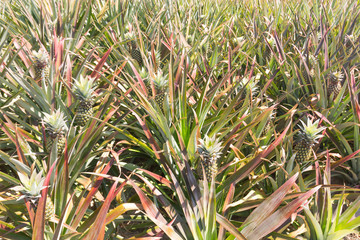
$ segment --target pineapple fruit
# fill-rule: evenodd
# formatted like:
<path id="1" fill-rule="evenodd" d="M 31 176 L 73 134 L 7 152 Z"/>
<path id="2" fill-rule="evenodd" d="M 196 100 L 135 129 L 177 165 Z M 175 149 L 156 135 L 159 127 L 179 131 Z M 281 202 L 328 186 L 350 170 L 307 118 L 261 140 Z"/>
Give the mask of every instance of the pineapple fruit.
<path id="1" fill-rule="evenodd" d="M 83 127 L 89 120 L 93 113 L 93 103 L 92 95 L 94 91 L 94 78 L 80 76 L 80 80 L 79 81 L 75 80 L 73 91 L 78 101 L 78 105 L 76 109 L 75 125 L 77 125 Z"/>
<path id="2" fill-rule="evenodd" d="M 213 179 L 211 178 L 217 174 L 217 160 L 220 156 L 221 152 L 221 144 L 222 144 L 215 136 L 211 138 L 207 136 L 205 136 L 205 138 L 199 140 L 200 144 L 198 148 L 198 152 L 200 156 L 201 160 L 201 164 L 204 169 L 206 178 L 209 183 Z M 203 173 L 202 172 L 201 168 L 199 169 L 198 167 L 199 172 Z"/>
<path id="3" fill-rule="evenodd" d="M 48 56 L 46 52 L 44 50 L 40 49 L 38 52 L 34 51 L 33 50 L 33 54 L 35 74 L 35 80 L 40 80 L 46 77 L 45 75 L 48 74 L 45 72 L 48 72 Z"/>
<path id="4" fill-rule="evenodd" d="M 45 126 L 45 148 L 46 152 L 50 152 L 55 141 L 57 141 L 57 144 L 58 154 L 62 153 L 65 147 L 65 132 L 67 129 L 65 118 L 63 114 L 60 110 L 56 110 L 58 111 L 52 113 L 52 114 L 43 113 L 44 115 L 43 122 Z"/>
<path id="5" fill-rule="evenodd" d="M 128 46 L 130 50 L 130 53 L 131 57 L 137 61 L 139 66 L 142 67 L 143 65 L 143 61 L 141 53 L 139 49 L 135 40 L 135 36 L 134 34 L 129 32 L 130 33 L 125 34 L 126 39 L 130 40 L 129 41 Z"/>
<path id="6" fill-rule="evenodd" d="M 153 83 L 155 87 L 156 93 L 155 97 L 155 101 L 162 110 L 163 108 L 164 102 L 165 102 L 168 85 L 168 83 L 167 76 L 164 76 L 160 71 L 154 76 L 153 81 Z"/>
<path id="7" fill-rule="evenodd" d="M 43 186 L 45 179 L 42 175 L 42 171 L 38 172 L 37 174 L 35 169 L 32 173 L 30 177 L 30 178 L 26 175 L 20 172 L 18 172 L 19 177 L 21 184 L 20 186 L 13 187 L 12 190 L 20 192 L 22 194 L 18 199 L 18 200 L 25 199 L 26 201 L 30 201 L 30 202 L 35 209 L 37 208 L 39 199 L 41 198 L 41 191 L 45 188 L 47 187 Z M 54 206 L 49 196 L 47 196 L 46 204 L 45 209 L 45 220 L 48 221 L 53 217 L 54 213 Z"/>
<path id="8" fill-rule="evenodd" d="M 296 143 L 294 150 L 296 154 L 295 161 L 299 162 L 303 162 L 307 161 L 311 157 L 312 147 L 317 141 L 318 138 L 322 137 L 322 135 L 318 133 L 325 129 L 324 127 L 320 127 L 318 126 L 319 122 L 319 120 L 318 120 L 313 123 L 308 117 L 306 125 L 303 121 L 300 120 L 302 124 L 302 126 L 300 126 L 300 130 L 298 133 Z"/>
<path id="9" fill-rule="evenodd" d="M 48 195 L 47 197 L 45 209 L 45 219 L 46 221 L 50 221 L 52 217 L 53 217 L 55 213 L 55 209 L 52 201 L 50 197 Z"/>
<path id="10" fill-rule="evenodd" d="M 330 73 L 328 77 L 328 87 L 327 92 L 329 99 L 332 95 L 334 100 L 335 99 L 339 93 L 341 89 L 342 85 L 341 84 L 344 76 L 341 71 L 337 71 Z"/>

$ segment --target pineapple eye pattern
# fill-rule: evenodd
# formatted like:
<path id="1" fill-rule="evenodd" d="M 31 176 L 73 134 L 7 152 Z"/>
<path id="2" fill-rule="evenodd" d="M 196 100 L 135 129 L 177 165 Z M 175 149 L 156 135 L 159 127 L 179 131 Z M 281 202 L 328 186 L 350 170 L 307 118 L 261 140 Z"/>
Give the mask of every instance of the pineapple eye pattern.
<path id="1" fill-rule="evenodd" d="M 297 135 L 296 145 L 295 146 L 294 150 L 296 154 L 295 160 L 299 162 L 304 162 L 309 160 L 311 156 L 312 148 L 313 145 L 317 143 L 317 139 L 321 138 L 324 135 L 318 134 L 326 128 L 324 127 L 319 127 L 319 120 L 318 120 L 313 123 L 308 117 L 306 125 L 302 120 L 300 120 L 302 125 L 300 126 L 300 130 Z"/>
<path id="2" fill-rule="evenodd" d="M 217 175 L 217 160 L 220 156 L 221 155 L 222 143 L 215 136 L 211 138 L 210 137 L 206 135 L 204 139 L 200 139 L 199 141 L 200 145 L 198 148 L 198 152 L 200 156 L 201 160 L 201 163 L 199 171 L 202 175 L 202 172 L 201 165 L 204 169 L 207 181 L 209 182 L 211 181 L 213 176 Z"/>
<path id="3" fill-rule="evenodd" d="M 76 109 L 75 125 L 82 127 L 86 125 L 90 118 L 93 114 L 93 96 L 92 96 L 95 88 L 94 85 L 94 78 L 80 76 L 80 80 L 75 80 L 73 91 L 75 94 L 76 98 L 78 101 L 78 105 Z"/>

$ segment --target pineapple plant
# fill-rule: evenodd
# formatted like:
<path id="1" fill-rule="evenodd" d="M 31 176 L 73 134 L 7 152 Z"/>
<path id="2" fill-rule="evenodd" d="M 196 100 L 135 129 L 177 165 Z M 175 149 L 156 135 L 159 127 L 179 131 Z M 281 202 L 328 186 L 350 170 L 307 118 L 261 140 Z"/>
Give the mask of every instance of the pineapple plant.
<path id="1" fill-rule="evenodd" d="M 332 95 L 334 100 L 335 99 L 339 93 L 341 89 L 342 85 L 341 85 L 344 75 L 341 71 L 337 71 L 330 73 L 328 77 L 328 87 L 327 92 L 329 99 Z"/>
<path id="2" fill-rule="evenodd" d="M 318 133 L 325 129 L 324 127 L 319 127 L 319 120 L 313 122 L 308 117 L 306 125 L 302 120 L 300 120 L 302 125 L 301 127 L 300 125 L 300 130 L 297 135 L 296 144 L 294 150 L 296 154 L 295 161 L 300 162 L 304 162 L 308 160 L 311 156 L 312 146 L 317 143 L 317 139 L 321 137 L 322 137 L 322 135 Z"/>
<path id="3" fill-rule="evenodd" d="M 25 200 L 30 202 L 35 209 L 37 208 L 39 199 L 41 198 L 41 191 L 45 188 L 47 187 L 43 186 L 45 179 L 42 175 L 42 171 L 41 170 L 38 174 L 34 169 L 30 177 L 30 178 L 26 175 L 20 172 L 18 172 L 18 174 L 21 184 L 20 186 L 16 186 L 12 188 L 12 190 L 20 192 L 22 194 L 17 200 L 25 199 Z M 46 204 L 45 209 L 45 220 L 48 221 L 51 219 L 54 214 L 54 206 L 49 196 L 47 196 Z"/>
<path id="4" fill-rule="evenodd" d="M 89 120 L 93 113 L 93 100 L 92 95 L 94 91 L 94 78 L 80 76 L 80 80 L 75 80 L 73 91 L 78 101 L 78 104 L 76 108 L 76 115 L 74 123 L 79 126 L 83 127 Z"/>
<path id="5" fill-rule="evenodd" d="M 221 152 L 221 146 L 222 144 L 215 136 L 211 138 L 207 136 L 205 136 L 205 138 L 199 140 L 200 145 L 198 148 L 198 152 L 200 156 L 201 160 L 201 164 L 199 164 L 199 167 L 202 166 L 205 172 L 205 175 L 208 182 L 210 182 L 213 176 L 217 175 L 217 160 L 220 156 Z M 203 173 L 202 172 L 201 168 L 198 168 L 199 172 Z M 199 175 L 202 176 L 202 174 Z"/>
<path id="6" fill-rule="evenodd" d="M 163 106 L 165 101 L 168 84 L 167 76 L 166 75 L 164 76 L 162 72 L 159 71 L 154 77 L 153 79 L 153 83 L 155 87 L 156 93 L 155 97 L 155 101 L 161 109 Z"/>
<path id="7" fill-rule="evenodd" d="M 133 33 L 129 32 L 130 33 L 125 34 L 126 39 L 130 40 L 129 41 L 128 44 L 129 50 L 130 48 L 130 53 L 131 57 L 137 61 L 139 66 L 142 67 L 143 65 L 143 61 L 141 53 L 139 49 L 135 40 L 135 35 Z"/>
<path id="8" fill-rule="evenodd" d="M 45 148 L 46 152 L 50 152 L 55 141 L 57 141 L 58 154 L 62 153 L 65 147 L 65 132 L 67 129 L 65 118 L 63 114 L 60 110 L 56 110 L 58 111 L 52 113 L 52 114 L 43 113 L 44 115 L 43 122 L 45 126 Z"/>
<path id="9" fill-rule="evenodd" d="M 46 52 L 44 50 L 40 49 L 39 51 L 33 51 L 32 53 L 34 62 L 35 76 L 35 80 L 40 80 L 46 77 L 46 73 L 48 65 L 48 56 Z"/>

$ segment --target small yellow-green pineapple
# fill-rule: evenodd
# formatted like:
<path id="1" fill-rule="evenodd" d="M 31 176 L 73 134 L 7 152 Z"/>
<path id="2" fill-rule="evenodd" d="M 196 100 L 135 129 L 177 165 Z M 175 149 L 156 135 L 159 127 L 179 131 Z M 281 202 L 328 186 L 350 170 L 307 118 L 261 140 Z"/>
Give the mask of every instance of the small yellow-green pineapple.
<path id="1" fill-rule="evenodd" d="M 95 79 L 88 76 L 86 77 L 80 76 L 80 80 L 75 80 L 73 91 L 74 92 L 78 102 L 77 109 L 76 107 L 75 125 L 82 126 L 86 125 L 93 113 L 93 104 L 94 104 L 93 100 L 92 95 L 94 91 L 94 81 Z"/>
<path id="2" fill-rule="evenodd" d="M 153 83 L 155 87 L 156 93 L 155 97 L 155 101 L 159 106 L 162 109 L 163 106 L 167 95 L 168 84 L 168 80 L 166 74 L 165 77 L 161 71 L 160 71 L 154 76 L 153 81 Z"/>
<path id="3" fill-rule="evenodd" d="M 125 38 L 129 40 L 130 42 L 128 44 L 130 51 L 130 53 L 131 57 L 137 61 L 139 66 L 142 67 L 143 65 L 143 61 L 141 53 L 139 49 L 135 40 L 135 35 L 133 33 L 129 32 L 126 35 L 125 33 Z"/>
<path id="4" fill-rule="evenodd" d="M 43 113 L 44 115 L 43 122 L 45 126 L 45 148 L 46 152 L 50 152 L 55 141 L 57 141 L 57 144 L 58 154 L 62 153 L 65 147 L 65 132 L 67 129 L 65 118 L 63 114 L 60 110 L 60 109 L 55 112 L 51 113 L 52 114 Z"/>
<path id="5" fill-rule="evenodd" d="M 317 141 L 318 138 L 322 137 L 322 135 L 318 133 L 322 131 L 326 128 L 322 127 L 318 127 L 319 121 L 320 120 L 318 120 L 313 123 L 308 117 L 306 125 L 303 121 L 300 120 L 302 124 L 302 126 L 300 126 L 300 130 L 297 135 L 296 144 L 294 150 L 296 154 L 295 160 L 299 162 L 303 162 L 309 160 L 310 156 L 311 158 L 312 147 Z"/>
<path id="6" fill-rule="evenodd" d="M 341 84 L 344 76 L 341 71 L 337 71 L 330 73 L 328 79 L 328 87 L 327 92 L 329 99 L 332 95 L 334 100 L 335 99 L 339 93 L 341 89 L 342 85 Z"/>
<path id="7" fill-rule="evenodd" d="M 50 219 L 54 216 L 55 212 L 55 209 L 52 201 L 50 197 L 48 195 L 47 197 L 45 209 L 45 220 L 47 221 L 52 220 Z"/>
<path id="8" fill-rule="evenodd" d="M 217 160 L 220 156 L 222 147 L 222 144 L 215 136 L 211 138 L 207 136 L 205 136 L 205 138 L 199 140 L 200 145 L 198 148 L 198 152 L 200 156 L 201 160 L 201 164 L 204 169 L 207 181 L 210 182 L 213 176 L 217 175 Z M 202 169 L 200 172 L 202 173 Z"/>
<path id="9" fill-rule="evenodd" d="M 32 53 L 34 62 L 35 76 L 35 80 L 40 80 L 43 78 L 45 78 L 46 72 L 46 68 L 48 67 L 48 63 L 49 61 L 47 53 L 43 50 L 41 48 L 38 52 L 34 51 Z"/>

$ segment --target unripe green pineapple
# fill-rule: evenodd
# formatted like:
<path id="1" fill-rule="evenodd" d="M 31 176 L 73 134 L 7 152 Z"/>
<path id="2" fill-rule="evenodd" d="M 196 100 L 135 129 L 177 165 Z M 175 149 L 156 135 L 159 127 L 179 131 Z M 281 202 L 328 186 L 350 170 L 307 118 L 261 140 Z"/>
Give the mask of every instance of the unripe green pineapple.
<path id="1" fill-rule="evenodd" d="M 46 52 L 44 50 L 40 49 L 38 52 L 34 51 L 33 52 L 34 65 L 35 73 L 35 80 L 40 80 L 45 77 L 46 67 L 47 69 L 48 63 L 48 56 Z"/>
<path id="2" fill-rule="evenodd" d="M 49 221 L 54 216 L 55 210 L 53 203 L 50 197 L 48 195 L 47 197 L 45 209 L 45 221 Z"/>
<path id="3" fill-rule="evenodd" d="M 55 141 L 57 141 L 57 144 L 58 154 L 62 153 L 65 147 L 65 132 L 67 129 L 65 118 L 63 114 L 60 110 L 56 110 L 58 111 L 52 113 L 52 114 L 43 113 L 44 115 L 43 122 L 45 126 L 45 150 L 46 152 L 50 152 Z"/>
<path id="4" fill-rule="evenodd" d="M 198 146 L 198 150 L 201 160 L 201 164 L 204 169 L 206 178 L 209 183 L 214 175 L 218 174 L 217 173 L 217 160 L 220 156 L 221 152 L 221 144 L 222 144 L 215 136 L 211 138 L 207 136 L 205 136 L 205 138 L 199 140 L 200 144 L 199 148 Z M 200 172 L 202 173 L 202 169 Z"/>
<path id="5" fill-rule="evenodd" d="M 339 93 L 341 89 L 342 85 L 341 84 L 344 76 L 341 71 L 337 71 L 329 74 L 328 85 L 327 93 L 329 98 L 330 98 L 332 94 L 333 98 L 334 99 L 335 99 Z"/>
<path id="6" fill-rule="evenodd" d="M 153 83 L 155 87 L 156 93 L 155 97 L 155 101 L 162 110 L 163 108 L 167 92 L 168 86 L 168 81 L 167 76 L 163 76 L 162 72 L 159 71 L 154 77 L 153 79 Z"/>
<path id="7" fill-rule="evenodd" d="M 318 127 L 319 121 L 320 120 L 318 120 L 313 123 L 308 117 L 306 125 L 303 121 L 300 120 L 302 124 L 302 126 L 300 126 L 300 130 L 298 133 L 296 143 L 294 150 L 296 154 L 295 160 L 299 162 L 303 162 L 308 160 L 311 156 L 312 146 L 316 143 L 318 138 L 322 137 L 322 135 L 318 133 L 322 131 L 326 128 L 322 127 Z"/>
<path id="8" fill-rule="evenodd" d="M 75 125 L 82 126 L 86 125 L 93 113 L 93 102 L 92 95 L 94 91 L 94 78 L 80 76 L 80 80 L 79 81 L 75 80 L 74 86 L 73 90 L 75 94 L 78 101 L 78 105 L 76 109 Z"/>
<path id="9" fill-rule="evenodd" d="M 51 66 L 47 65 L 44 70 L 43 72 L 43 76 L 45 79 L 49 79 L 50 75 L 50 67 Z"/>
<path id="10" fill-rule="evenodd" d="M 130 53 L 131 57 L 137 61 L 139 66 L 142 67 L 143 65 L 143 61 L 141 53 L 139 49 L 135 40 L 135 36 L 134 34 L 129 32 L 130 33 L 125 34 L 125 36 L 130 42 L 128 44 L 130 49 Z"/>

